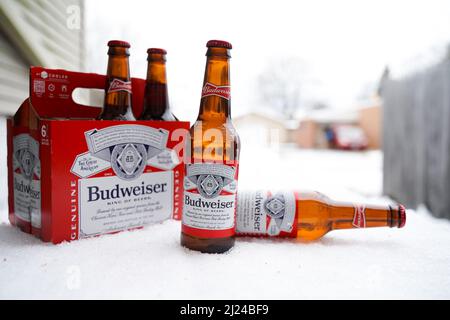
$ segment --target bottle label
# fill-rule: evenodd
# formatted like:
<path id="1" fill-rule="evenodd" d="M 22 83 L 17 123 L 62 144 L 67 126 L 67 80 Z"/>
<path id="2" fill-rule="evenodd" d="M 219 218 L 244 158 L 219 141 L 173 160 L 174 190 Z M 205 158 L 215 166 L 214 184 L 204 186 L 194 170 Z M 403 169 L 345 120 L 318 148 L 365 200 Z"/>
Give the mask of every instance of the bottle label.
<path id="1" fill-rule="evenodd" d="M 288 236 L 296 232 L 295 222 L 296 220 L 296 201 L 295 194 L 291 192 L 281 192 L 273 193 L 262 191 L 254 192 L 240 192 L 238 196 L 237 213 L 237 218 L 236 234 L 241 235 L 282 236 Z"/>
<path id="2" fill-rule="evenodd" d="M 14 210 L 15 214 L 19 219 L 27 222 L 31 222 L 30 209 L 30 186 L 33 175 L 35 160 L 33 153 L 30 152 L 29 145 L 30 135 L 25 133 L 17 135 L 13 139 L 13 166 L 14 188 Z"/>
<path id="3" fill-rule="evenodd" d="M 34 158 L 33 165 L 33 173 L 31 177 L 30 184 L 30 207 L 31 223 L 32 227 L 37 229 L 41 228 L 41 165 L 39 157 L 39 142 L 31 137 L 30 136 L 29 143 L 29 149 Z"/>
<path id="4" fill-rule="evenodd" d="M 108 93 L 123 91 L 127 92 L 131 94 L 132 92 L 132 86 L 131 81 L 126 82 L 118 79 L 114 79 L 110 84 L 110 86 L 108 90 Z"/>
<path id="5" fill-rule="evenodd" d="M 231 93 L 230 86 L 217 86 L 208 82 L 204 85 L 202 92 L 202 98 L 209 96 L 218 96 L 223 98 L 229 101 L 231 97 Z"/>
<path id="6" fill-rule="evenodd" d="M 354 216 L 352 224 L 355 228 L 366 228 L 366 221 L 365 206 L 361 205 L 355 205 L 354 208 Z"/>
<path id="7" fill-rule="evenodd" d="M 200 163 L 201 164 L 194 164 L 186 165 L 186 169 L 183 214 L 182 220 L 183 224 L 183 232 L 191 236 L 207 238 L 222 238 L 234 236 L 235 232 L 235 223 L 236 203 L 237 181 L 238 167 L 237 163 L 232 165 Z"/>

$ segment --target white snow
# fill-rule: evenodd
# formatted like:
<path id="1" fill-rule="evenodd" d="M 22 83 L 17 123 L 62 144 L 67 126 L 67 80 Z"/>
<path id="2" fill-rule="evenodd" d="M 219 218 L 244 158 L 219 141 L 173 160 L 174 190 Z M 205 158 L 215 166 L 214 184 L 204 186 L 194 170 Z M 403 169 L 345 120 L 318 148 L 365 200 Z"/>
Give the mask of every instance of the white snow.
<path id="1" fill-rule="evenodd" d="M 450 222 L 432 218 L 424 207 L 416 211 L 408 210 L 407 226 L 403 229 L 383 229 L 335 231 L 314 244 L 301 244 L 288 240 L 238 239 L 232 252 L 222 255 L 207 255 L 189 251 L 179 246 L 180 222 L 170 221 L 140 230 L 58 245 L 46 244 L 9 226 L 5 211 L 0 216 L 0 298 L 80 298 L 221 299 L 304 299 L 327 298 L 385 299 L 450 298 Z M 261 151 L 243 147 L 240 186 L 245 189 L 258 188 L 316 189 L 338 200 L 360 201 L 370 203 L 389 203 L 389 199 L 381 197 L 381 154 L 377 152 L 351 153 L 324 151 L 303 151 L 289 148 Z"/>

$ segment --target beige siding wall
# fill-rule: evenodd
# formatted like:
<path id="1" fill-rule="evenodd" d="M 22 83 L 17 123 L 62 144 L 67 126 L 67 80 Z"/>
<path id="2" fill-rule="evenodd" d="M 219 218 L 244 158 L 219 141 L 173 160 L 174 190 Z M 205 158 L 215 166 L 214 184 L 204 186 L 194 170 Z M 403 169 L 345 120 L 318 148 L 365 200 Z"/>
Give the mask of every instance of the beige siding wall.
<path id="1" fill-rule="evenodd" d="M 0 0 L 0 115 L 10 115 L 15 112 L 19 105 L 28 95 L 28 69 L 30 65 L 40 65 L 51 68 L 60 68 L 72 70 L 84 70 L 84 50 L 83 6 L 84 0 Z"/>
<path id="2" fill-rule="evenodd" d="M 23 58 L 18 55 L 16 50 L 12 46 L 3 33 L 0 33 L 0 110 L 0 114 L 13 114 L 20 104 L 28 95 L 28 70 L 27 65 Z"/>

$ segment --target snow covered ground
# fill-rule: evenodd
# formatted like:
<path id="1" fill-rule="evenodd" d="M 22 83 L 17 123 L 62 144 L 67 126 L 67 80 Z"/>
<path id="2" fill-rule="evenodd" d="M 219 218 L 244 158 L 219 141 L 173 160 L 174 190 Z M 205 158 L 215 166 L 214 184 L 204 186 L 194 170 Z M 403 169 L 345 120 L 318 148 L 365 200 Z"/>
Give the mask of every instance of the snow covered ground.
<path id="1" fill-rule="evenodd" d="M 0 214 L 0 298 L 83 298 L 218 299 L 303 299 L 328 298 L 383 299 L 450 298 L 450 222 L 434 219 L 423 208 L 416 211 L 408 210 L 407 226 L 403 229 L 382 229 L 335 231 L 313 244 L 300 244 L 293 241 L 275 241 L 259 239 L 239 239 L 231 252 L 223 255 L 207 255 L 188 251 L 179 245 L 180 224 L 173 220 L 141 230 L 59 245 L 46 244 L 9 226 L 5 210 Z M 241 162 L 240 187 L 246 189 L 263 188 L 316 189 L 337 200 L 359 201 L 369 203 L 390 203 L 389 199 L 381 197 L 381 154 L 377 152 L 353 153 L 322 151 L 303 151 L 292 148 L 282 148 L 275 150 L 252 150 L 244 146 Z"/>

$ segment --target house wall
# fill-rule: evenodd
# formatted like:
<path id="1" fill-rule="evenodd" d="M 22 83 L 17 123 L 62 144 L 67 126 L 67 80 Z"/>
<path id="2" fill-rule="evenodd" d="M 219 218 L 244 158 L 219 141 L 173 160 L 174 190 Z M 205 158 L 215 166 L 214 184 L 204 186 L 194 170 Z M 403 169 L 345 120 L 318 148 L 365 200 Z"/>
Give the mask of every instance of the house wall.
<path id="1" fill-rule="evenodd" d="M 0 0 L 0 115 L 10 115 L 14 113 L 21 103 L 28 95 L 28 69 L 30 65 L 39 65 L 51 68 L 59 68 L 83 71 L 85 58 L 84 37 L 84 18 L 83 14 L 84 0 Z"/>
<path id="2" fill-rule="evenodd" d="M 309 149 L 317 147 L 316 146 L 317 136 L 320 128 L 318 124 L 314 121 L 312 120 L 305 120 L 301 122 L 299 127 L 296 133 L 296 144 L 301 148 L 305 148 Z"/>
<path id="3" fill-rule="evenodd" d="M 288 133 L 283 124 L 279 122 L 266 117 L 255 114 L 247 114 L 233 119 L 233 123 L 242 141 L 249 146 L 268 146 L 275 143 L 284 143 L 288 142 Z"/>
<path id="4" fill-rule="evenodd" d="M 359 115 L 359 119 L 358 124 L 362 129 L 365 133 L 368 139 L 368 149 L 381 149 L 382 131 L 382 112 L 380 106 L 373 106 L 361 109 Z"/>
<path id="5" fill-rule="evenodd" d="M 27 62 L 20 56 L 7 38 L 4 33 L 0 32 L 0 116 L 3 114 L 8 115 L 13 114 L 19 106 L 23 100 L 27 99 L 28 93 L 28 73 Z"/>

